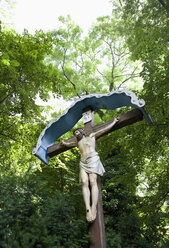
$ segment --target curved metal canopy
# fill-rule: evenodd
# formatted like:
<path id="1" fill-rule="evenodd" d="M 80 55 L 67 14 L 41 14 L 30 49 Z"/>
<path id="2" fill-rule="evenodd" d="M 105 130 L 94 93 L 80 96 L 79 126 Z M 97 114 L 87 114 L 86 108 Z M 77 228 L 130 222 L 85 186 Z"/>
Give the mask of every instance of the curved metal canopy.
<path id="1" fill-rule="evenodd" d="M 96 94 L 88 95 L 79 99 L 74 103 L 58 118 L 54 121 L 49 124 L 42 132 L 39 137 L 36 148 L 34 148 L 33 153 L 35 155 L 43 161 L 43 162 L 48 163 L 49 159 L 49 156 L 47 156 L 47 148 L 52 145 L 53 145 L 56 140 L 65 133 L 71 129 L 72 129 L 75 124 L 81 119 L 84 108 L 90 107 L 94 110 L 100 109 L 104 109 L 111 110 L 125 106 L 130 106 L 139 109 L 143 114 L 148 122 L 148 123 L 152 123 L 150 115 L 146 113 L 144 107 L 145 103 L 143 99 L 138 100 L 135 94 L 128 90 L 124 89 L 122 90 L 118 90 L 111 93 L 105 94 Z"/>

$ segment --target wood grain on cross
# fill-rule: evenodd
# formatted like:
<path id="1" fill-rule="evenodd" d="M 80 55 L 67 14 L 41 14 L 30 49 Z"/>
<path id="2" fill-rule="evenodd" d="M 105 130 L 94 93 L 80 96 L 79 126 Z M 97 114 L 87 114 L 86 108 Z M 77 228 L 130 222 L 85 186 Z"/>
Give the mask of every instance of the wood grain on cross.
<path id="1" fill-rule="evenodd" d="M 90 248 L 106 248 L 106 241 L 105 234 L 104 221 L 102 203 L 102 199 L 100 183 L 100 179 L 98 176 L 98 181 L 99 195 L 97 209 L 97 215 L 95 221 L 91 224 L 90 225 L 89 230 L 91 235 L 91 239 Z M 112 129 L 103 134 L 105 135 L 111 132 L 134 123 L 142 120 L 143 116 L 142 112 L 137 109 L 128 112 L 120 117 L 120 119 Z M 110 124 L 113 120 L 107 122 L 96 126 L 94 126 L 94 119 L 92 119 L 92 120 L 84 124 L 84 129 L 87 134 L 101 130 L 104 127 Z M 51 157 L 55 156 L 65 151 L 74 147 L 74 146 L 71 147 L 67 147 L 59 143 L 48 148 L 47 153 L 48 156 Z M 67 142 L 73 141 L 77 138 L 73 137 L 69 139 L 68 138 Z"/>

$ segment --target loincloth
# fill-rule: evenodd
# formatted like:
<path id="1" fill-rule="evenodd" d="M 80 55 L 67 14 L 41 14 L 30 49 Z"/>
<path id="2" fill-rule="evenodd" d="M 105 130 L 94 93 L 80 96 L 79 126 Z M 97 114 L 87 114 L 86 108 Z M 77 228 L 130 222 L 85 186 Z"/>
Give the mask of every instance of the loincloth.
<path id="1" fill-rule="evenodd" d="M 80 167 L 84 169 L 87 173 L 94 173 L 102 176 L 104 174 L 105 170 L 101 162 L 97 152 L 92 153 L 89 157 L 85 158 L 81 158 L 80 163 Z"/>

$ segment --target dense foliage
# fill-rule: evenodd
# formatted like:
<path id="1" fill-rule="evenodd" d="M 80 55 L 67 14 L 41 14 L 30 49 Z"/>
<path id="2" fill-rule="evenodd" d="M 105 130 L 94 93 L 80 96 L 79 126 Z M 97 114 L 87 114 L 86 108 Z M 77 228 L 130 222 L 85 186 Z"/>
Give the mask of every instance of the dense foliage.
<path id="1" fill-rule="evenodd" d="M 90 30 L 88 36 L 84 37 L 81 29 L 69 17 L 60 17 L 60 28 L 46 34 L 38 30 L 35 35 L 31 35 L 25 30 L 21 36 L 12 30 L 8 30 L 1 26 L 0 33 L 0 179 L 0 247 L 5 248 L 62 247 L 88 247 L 89 238 L 83 201 L 78 177 L 79 171 L 78 164 L 79 156 L 78 151 L 74 149 L 51 159 L 49 165 L 45 165 L 32 155 L 32 150 L 36 143 L 39 135 L 48 122 L 60 115 L 60 110 L 49 115 L 47 121 L 43 112 L 48 112 L 52 107 L 41 107 L 36 104 L 37 94 L 44 101 L 48 101 L 51 92 L 57 100 L 61 96 L 65 101 L 73 101 L 87 94 L 109 92 L 121 87 L 129 88 L 146 101 L 147 108 L 153 120 L 153 125 L 149 126 L 145 121 L 129 126 L 103 137 L 98 140 L 98 150 L 107 172 L 102 179 L 102 188 L 107 244 L 107 248 L 167 248 L 169 244 L 169 236 L 168 224 L 169 210 L 168 206 L 169 196 L 169 174 L 168 165 L 169 157 L 168 138 L 169 108 L 168 104 L 169 94 L 169 7 L 167 1 L 163 0 L 131 1 L 119 0 L 112 3 L 113 11 L 111 16 L 100 17 Z M 125 108 L 114 111 L 100 111 L 95 114 L 95 123 L 103 123 L 129 110 Z M 66 138 L 72 135 L 70 130 L 64 137 Z"/>

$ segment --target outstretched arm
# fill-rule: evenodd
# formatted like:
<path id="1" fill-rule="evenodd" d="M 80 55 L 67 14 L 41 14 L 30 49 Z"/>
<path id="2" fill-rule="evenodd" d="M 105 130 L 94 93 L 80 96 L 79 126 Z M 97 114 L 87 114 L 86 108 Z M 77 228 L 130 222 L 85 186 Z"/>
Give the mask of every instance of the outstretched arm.
<path id="1" fill-rule="evenodd" d="M 114 122 L 112 122 L 108 125 L 104 127 L 100 130 L 96 131 L 96 132 L 91 134 L 91 138 L 92 137 L 98 138 L 99 137 L 111 129 L 120 119 L 120 117 L 116 117 L 113 121 Z"/>
<path id="2" fill-rule="evenodd" d="M 62 145 L 68 147 L 72 147 L 77 146 L 77 140 L 75 139 L 71 140 L 70 142 L 70 140 L 64 141 L 63 140 L 59 143 Z"/>

